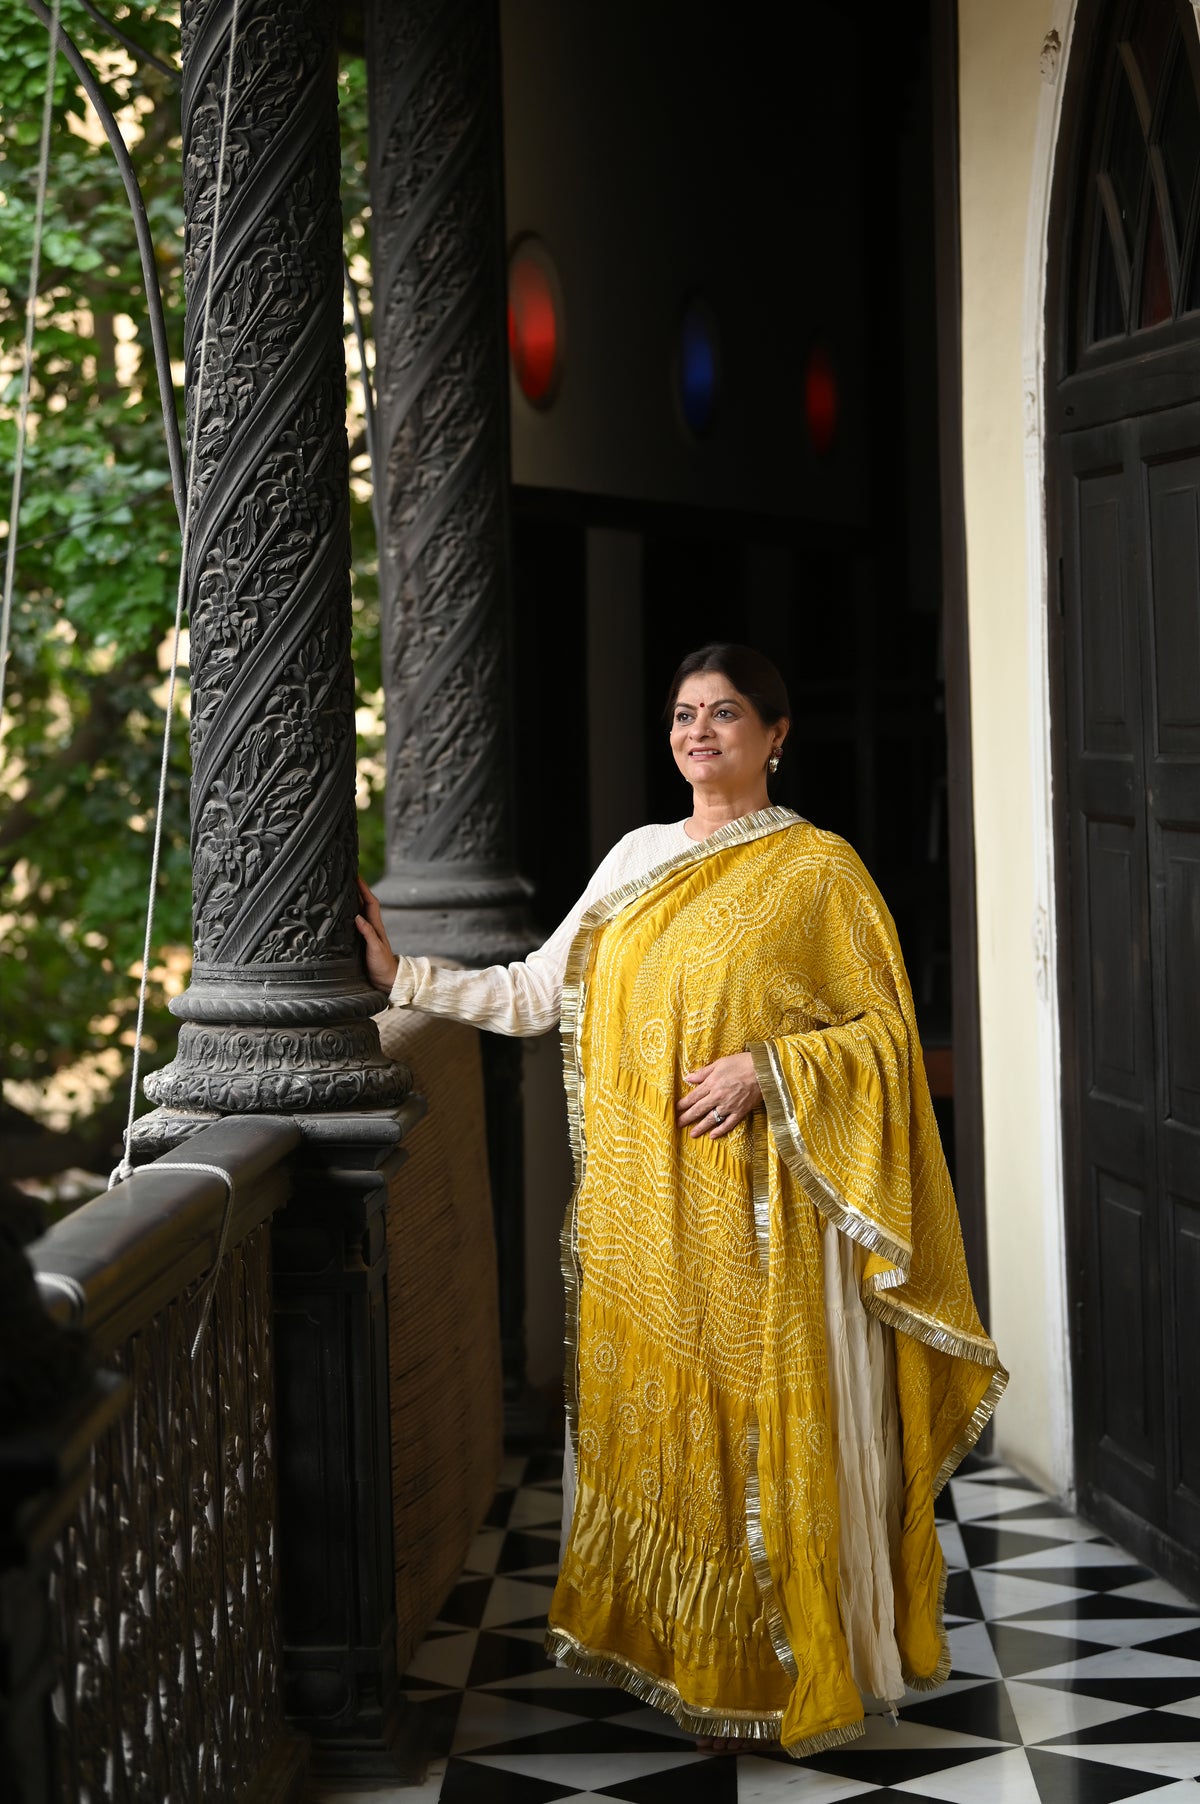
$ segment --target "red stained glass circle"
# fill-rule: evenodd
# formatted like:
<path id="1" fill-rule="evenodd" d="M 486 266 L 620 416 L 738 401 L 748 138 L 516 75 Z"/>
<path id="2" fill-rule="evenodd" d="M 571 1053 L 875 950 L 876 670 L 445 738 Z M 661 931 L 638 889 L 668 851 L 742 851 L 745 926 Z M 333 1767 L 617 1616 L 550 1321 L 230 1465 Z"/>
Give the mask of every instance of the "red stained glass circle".
<path id="1" fill-rule="evenodd" d="M 810 443 L 819 456 L 830 452 L 836 438 L 839 414 L 839 396 L 836 375 L 828 351 L 817 345 L 810 354 L 805 375 L 805 414 Z"/>
<path id="2" fill-rule="evenodd" d="M 527 240 L 518 246 L 510 259 L 508 281 L 507 330 L 512 367 L 521 392 L 532 405 L 541 408 L 548 406 L 556 393 L 561 371 L 563 338 L 560 293 L 554 267 L 541 244 Z"/>

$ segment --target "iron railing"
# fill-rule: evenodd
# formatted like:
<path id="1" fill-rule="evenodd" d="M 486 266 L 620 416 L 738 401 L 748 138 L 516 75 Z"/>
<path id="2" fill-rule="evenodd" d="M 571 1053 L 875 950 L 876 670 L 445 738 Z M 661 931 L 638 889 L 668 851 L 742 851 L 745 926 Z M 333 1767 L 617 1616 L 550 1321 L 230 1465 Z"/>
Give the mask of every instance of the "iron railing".
<path id="1" fill-rule="evenodd" d="M 105 1371 L 83 1404 L 24 1443 L 41 1441 L 48 1484 L 18 1514 L 27 1572 L 42 1574 L 28 1600 L 45 1610 L 45 1653 L 53 1663 L 52 1711 L 40 1724 L 27 1719 L 37 1700 L 27 1698 L 21 1798 L 44 1795 L 78 1804 L 212 1804 L 212 1800 L 281 1800 L 296 1796 L 304 1779 L 305 1743 L 284 1722 L 279 1626 L 270 1221 L 291 1191 L 287 1162 L 301 1135 L 290 1122 L 245 1117 L 218 1122 L 55 1226 L 30 1252 L 51 1306 L 62 1318 L 81 1317 L 92 1356 Z M 171 1168 L 199 1163 L 221 1167 L 233 1180 L 232 1196 L 220 1176 Z"/>

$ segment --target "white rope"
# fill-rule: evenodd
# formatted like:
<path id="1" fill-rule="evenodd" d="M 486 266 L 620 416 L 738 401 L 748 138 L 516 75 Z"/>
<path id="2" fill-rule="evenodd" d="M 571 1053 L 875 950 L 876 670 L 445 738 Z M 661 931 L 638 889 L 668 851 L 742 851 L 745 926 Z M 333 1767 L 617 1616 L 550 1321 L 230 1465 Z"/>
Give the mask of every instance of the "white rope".
<path id="1" fill-rule="evenodd" d="M 3 710 L 18 535 L 18 527 L 32 377 L 34 335 L 48 177 L 50 140 L 53 112 L 54 77 L 58 53 L 60 0 L 54 0 L 50 31 L 38 167 L 33 241 L 31 249 L 22 373 L 6 551 L 3 596 L 0 606 L 0 735 L 3 731 Z"/>
<path id="2" fill-rule="evenodd" d="M 188 450 L 179 573 L 151 863 L 145 934 L 131 1074 L 129 1102 L 122 1158 L 109 1184 L 132 1173 L 130 1155 L 138 1091 L 143 1032 L 170 749 L 195 485 L 196 455 L 202 411 L 206 364 L 210 341 L 211 316 L 230 113 L 240 0 L 234 0 L 232 13 L 216 168 L 216 181 L 196 385 L 192 435 Z"/>

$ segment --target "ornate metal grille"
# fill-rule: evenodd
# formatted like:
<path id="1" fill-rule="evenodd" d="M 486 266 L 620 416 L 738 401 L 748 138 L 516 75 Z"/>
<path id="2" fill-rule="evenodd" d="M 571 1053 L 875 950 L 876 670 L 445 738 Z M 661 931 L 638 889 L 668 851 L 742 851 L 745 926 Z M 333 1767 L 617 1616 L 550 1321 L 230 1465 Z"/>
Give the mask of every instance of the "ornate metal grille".
<path id="1" fill-rule="evenodd" d="M 190 1355 L 200 1307 L 198 1284 L 162 1308 L 109 1357 L 131 1380 L 133 1405 L 92 1452 L 92 1484 L 58 1544 L 52 1582 L 60 1680 L 55 1699 L 61 1796 L 71 1804 L 107 1800 L 144 1804 L 179 1804 L 244 1797 L 267 1767 L 286 1768 L 296 1752 L 284 1727 L 280 1686 L 275 1533 L 276 1492 L 270 1311 L 269 1223 L 261 1223 L 225 1258 L 209 1323 L 195 1362 Z"/>

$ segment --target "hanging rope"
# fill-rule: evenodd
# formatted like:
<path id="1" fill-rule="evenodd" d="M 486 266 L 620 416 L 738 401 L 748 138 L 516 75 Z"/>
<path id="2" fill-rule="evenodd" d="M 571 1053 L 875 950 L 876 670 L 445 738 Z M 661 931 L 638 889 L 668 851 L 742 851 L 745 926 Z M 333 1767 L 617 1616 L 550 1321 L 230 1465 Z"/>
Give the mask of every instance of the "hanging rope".
<path id="1" fill-rule="evenodd" d="M 0 605 L 0 734 L 3 730 L 3 711 L 18 536 L 18 528 L 32 376 L 34 338 L 46 196 L 48 183 L 50 138 L 53 113 L 54 76 L 58 57 L 60 0 L 55 0 L 50 23 L 46 81 L 38 165 L 33 240 L 31 248 L 21 386 L 6 550 L 3 595 Z"/>
<path id="2" fill-rule="evenodd" d="M 147 904 L 146 924 L 134 1042 L 129 1101 L 122 1156 L 109 1181 L 109 1187 L 132 1174 L 131 1151 L 139 1083 L 142 1043 L 169 762 L 195 484 L 196 457 L 202 413 L 206 367 L 211 335 L 211 314 L 224 183 L 240 0 L 233 3 L 216 166 L 216 179 L 206 281 L 201 318 L 201 335 L 191 439 L 188 449 L 179 574 L 172 643 Z"/>
<path id="3" fill-rule="evenodd" d="M 185 479 L 181 436 L 175 410 L 175 395 L 164 306 L 158 280 L 154 241 L 134 166 L 117 121 L 90 66 L 67 32 L 59 32 L 60 49 L 92 106 L 110 144 L 129 203 L 141 265 L 160 395 L 160 402 L 174 497 L 181 528 L 183 519 Z M 49 27 L 51 16 L 43 0 L 26 0 L 27 7 Z"/>

